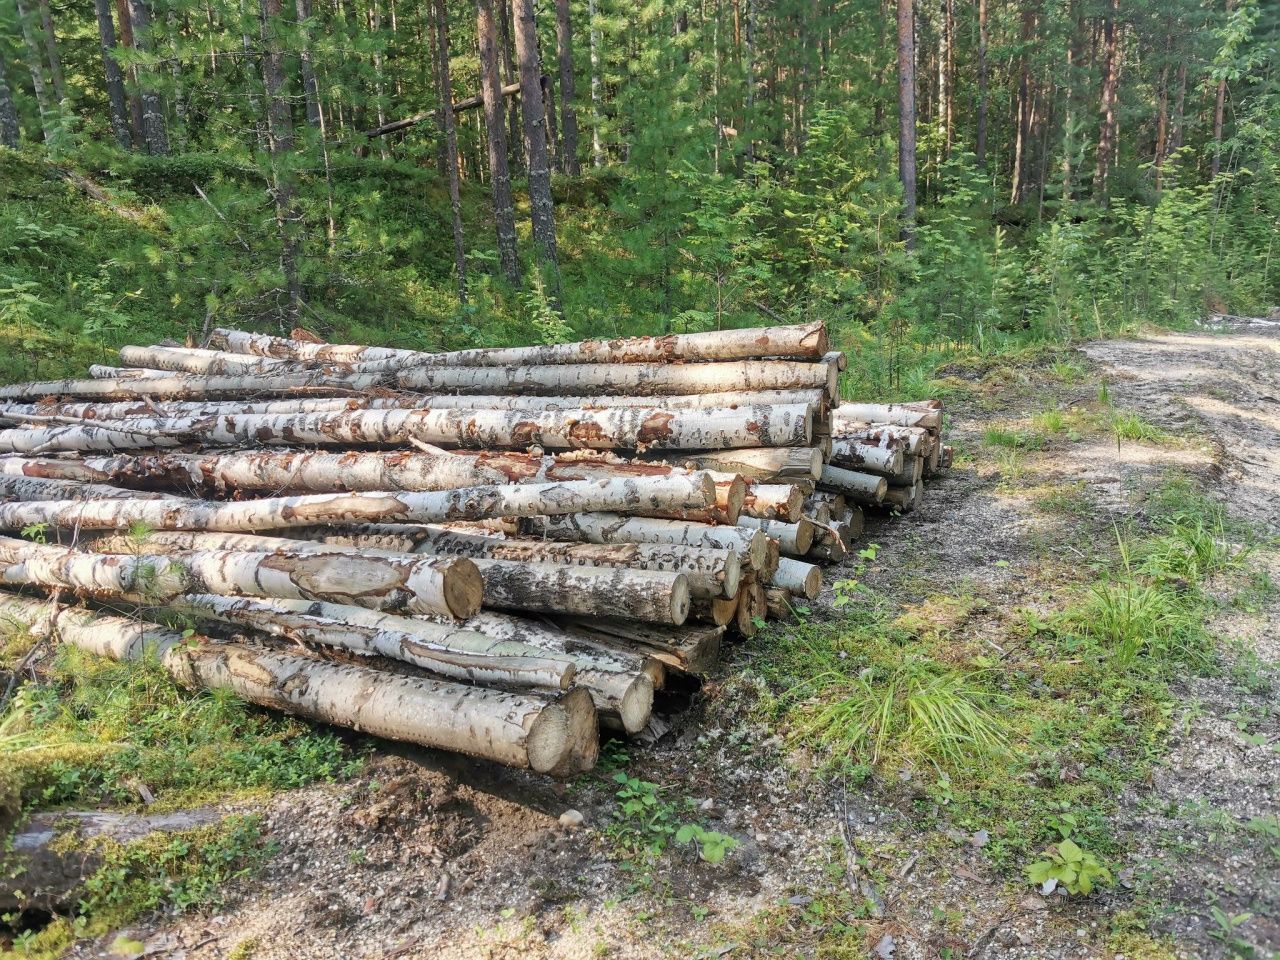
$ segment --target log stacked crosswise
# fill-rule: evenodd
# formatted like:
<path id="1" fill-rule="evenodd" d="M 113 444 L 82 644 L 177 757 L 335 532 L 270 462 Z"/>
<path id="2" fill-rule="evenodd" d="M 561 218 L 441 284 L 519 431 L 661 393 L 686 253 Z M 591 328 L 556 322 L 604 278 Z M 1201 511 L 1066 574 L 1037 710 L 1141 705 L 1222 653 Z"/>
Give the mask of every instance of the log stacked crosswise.
<path id="1" fill-rule="evenodd" d="M 0 613 L 29 629 L 122 661 L 155 654 L 180 684 L 228 690 L 262 706 L 564 778 L 592 767 L 601 724 L 628 735 L 645 729 L 663 686 L 711 669 L 727 635 L 747 636 L 820 596 L 824 564 L 841 560 L 863 530 L 864 510 L 895 517 L 920 506 L 924 481 L 949 463 L 940 404 L 841 403 L 838 387 L 845 356 L 831 350 L 823 323 L 435 354 L 216 329 L 202 348 L 167 344 L 124 347 L 117 366 L 95 365 L 86 378 L 0 386 Z M 192 637 L 166 627 L 178 619 L 199 627 Z"/>

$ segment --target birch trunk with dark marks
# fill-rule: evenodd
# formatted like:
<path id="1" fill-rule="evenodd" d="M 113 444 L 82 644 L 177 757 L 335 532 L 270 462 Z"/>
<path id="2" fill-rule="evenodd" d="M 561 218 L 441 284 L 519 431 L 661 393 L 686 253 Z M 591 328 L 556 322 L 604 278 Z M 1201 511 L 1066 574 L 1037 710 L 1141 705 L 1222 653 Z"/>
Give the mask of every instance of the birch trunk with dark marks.
<path id="1" fill-rule="evenodd" d="M 739 517 L 738 526 L 763 532 L 766 536 L 777 541 L 781 553 L 793 556 L 803 556 L 809 552 L 815 535 L 815 527 L 813 521 L 803 516 L 795 523 L 747 517 Z"/>
<path id="2" fill-rule="evenodd" d="M 776 484 L 750 483 L 746 487 L 741 514 L 756 519 L 780 520 L 790 523 L 796 522 L 802 514 L 804 498 L 802 486 L 794 484 Z"/>
<path id="3" fill-rule="evenodd" d="M 7 500 L 28 502 L 39 501 L 68 500 L 77 501 L 102 499 L 165 500 L 178 499 L 167 493 L 132 490 L 101 483 L 80 481 L 75 479 L 53 479 L 34 476 L 17 476 L 5 474 L 0 476 L 0 496 Z"/>
<path id="4" fill-rule="evenodd" d="M 590 728 L 595 712 L 585 691 L 572 691 L 557 700 L 530 694 L 515 694 L 420 678 L 395 675 L 362 666 L 328 663 L 302 656 L 288 655 L 239 643 L 196 642 L 160 625 L 66 607 L 50 614 L 49 605 L 20 597 L 6 597 L 0 605 L 4 614 L 44 634 L 55 632 L 63 641 L 98 656 L 125 661 L 156 657 L 177 682 L 197 689 L 230 690 L 250 703 L 382 737 L 456 752 L 553 775 L 566 777 L 590 768 L 591 745 L 573 740 L 571 728 Z"/>
<path id="5" fill-rule="evenodd" d="M 659 336 L 590 340 L 567 344 L 496 348 L 479 348 L 436 354 L 387 348 L 307 342 L 221 328 L 213 329 L 209 345 L 232 352 L 314 363 L 383 363 L 389 370 L 422 365 L 463 366 L 497 366 L 608 363 L 720 362 L 732 360 L 777 359 L 819 361 L 828 351 L 827 330 L 822 320 L 804 324 Z"/>
<path id="6" fill-rule="evenodd" d="M 112 131 L 119 146 L 127 151 L 133 147 L 122 71 L 115 57 L 116 39 L 112 17 L 110 0 L 95 0 L 95 10 L 98 28 Z"/>
<path id="7" fill-rule="evenodd" d="M 925 403 L 893 404 L 842 403 L 832 411 L 833 427 L 837 435 L 843 435 L 841 431 L 846 424 L 855 430 L 863 429 L 871 425 L 887 425 L 924 428 L 935 432 L 941 427 L 942 417 L 941 406 L 931 402 Z"/>
<path id="8" fill-rule="evenodd" d="M 562 516 L 534 516 L 521 523 L 532 535 L 564 540 L 595 543 L 656 543 L 735 550 L 743 562 L 753 569 L 759 569 L 767 563 L 768 538 L 762 532 L 735 526 L 718 526 L 692 522 L 623 516 L 615 513 L 583 513 Z"/>
<path id="9" fill-rule="evenodd" d="M 429 643 L 394 626 L 406 619 L 376 613 L 385 623 L 377 627 L 353 624 L 345 614 L 352 607 L 281 600 L 227 597 L 208 594 L 188 594 L 165 603 L 163 608 L 200 619 L 220 621 L 297 642 L 337 648 L 365 656 L 381 656 L 407 663 L 452 680 L 517 687 L 539 687 L 555 690 L 567 690 L 577 673 L 573 660 L 564 654 L 552 655 L 528 646 L 509 642 L 505 653 L 477 652 Z M 493 648 L 496 644 L 479 634 L 473 634 L 473 646 Z M 318 605 L 333 608 L 330 616 L 309 609 Z"/>
<path id="10" fill-rule="evenodd" d="M 820 476 L 824 458 L 821 450 L 813 447 L 790 447 L 786 448 L 750 448 L 691 454 L 658 454 L 661 458 L 670 462 L 683 463 L 703 469 L 737 473 L 748 479 L 768 483 L 781 483 L 799 481 L 816 481 Z"/>
<path id="11" fill-rule="evenodd" d="M 819 566 L 785 556 L 780 561 L 777 568 L 769 579 L 769 585 L 784 589 L 793 594 L 799 595 L 811 600 L 817 598 L 821 590 L 822 582 L 822 571 Z"/>
<path id="12" fill-rule="evenodd" d="M 476 559 L 475 563 L 484 579 L 484 604 L 492 607 L 533 612 L 595 616 L 617 616 L 632 620 L 681 625 L 688 617 L 691 594 L 686 574 L 618 567 L 592 567 Z"/>
<path id="13" fill-rule="evenodd" d="M 326 523 L 397 522 L 418 523 L 617 510 L 704 505 L 714 499 L 714 484 L 705 473 L 644 480 L 570 481 L 564 483 L 470 487 L 443 491 L 322 494 L 222 503 L 178 498 L 95 501 L 37 501 L 0 504 L 0 529 L 19 529 L 34 524 L 90 530 L 119 529 L 141 522 L 155 530 L 250 531 L 307 526 Z"/>
<path id="14" fill-rule="evenodd" d="M 857 444 L 888 449 L 899 449 L 905 455 L 917 455 L 921 452 L 922 446 L 929 438 L 929 431 L 921 427 L 905 427 L 883 424 L 874 426 L 867 424 L 855 425 L 847 421 L 840 421 L 838 436 L 833 443 L 832 457 L 837 457 L 845 444 Z"/>
<path id="15" fill-rule="evenodd" d="M 494 394 L 530 393 L 535 394 L 608 393 L 655 396 L 677 394 L 784 389 L 818 389 L 831 398 L 836 397 L 838 371 L 824 364 L 781 360 L 746 360 L 700 364 L 596 363 L 470 368 L 427 366 L 402 370 L 397 379 L 401 388 L 422 391 Z"/>
<path id="16" fill-rule="evenodd" d="M 832 464 L 848 469 L 872 471 L 889 474 L 899 473 L 903 467 L 903 452 L 899 449 L 890 449 L 842 439 L 834 440 L 830 459 Z"/>
<path id="17" fill-rule="evenodd" d="M 339 374 L 317 371 L 316 372 L 245 376 L 217 376 L 175 375 L 163 378 L 145 378 L 112 380 L 94 379 L 74 379 L 21 383 L 0 387 L 0 399 L 32 399 L 51 397 L 115 400 L 150 398 L 190 399 L 229 397 L 260 397 L 276 395 L 303 395 L 338 396 L 363 392 L 388 385 L 387 377 L 377 374 Z"/>
<path id="18" fill-rule="evenodd" d="M 165 552 L 125 554 L 86 553 L 0 537 L 0 563 L 5 563 L 4 583 L 68 589 L 92 597 L 135 597 L 157 602 L 192 593 L 329 601 L 384 610 L 404 610 L 466 619 L 479 611 L 484 583 L 475 565 L 465 558 L 370 557 L 336 553 L 275 553 L 238 550 L 207 550 L 169 555 Z"/>
<path id="19" fill-rule="evenodd" d="M 847 498 L 859 503 L 879 504 L 884 498 L 888 489 L 888 482 L 884 477 L 830 466 L 825 466 L 818 484 L 820 488 L 844 494 Z"/>
<path id="20" fill-rule="evenodd" d="M 403 526 L 371 524 L 336 532 L 321 528 L 299 531 L 305 535 L 315 533 L 325 543 L 377 548 L 395 551 L 530 563 L 604 567 L 623 567 L 685 574 L 694 599 L 714 596 L 731 597 L 736 594 L 742 565 L 734 549 L 698 547 L 667 544 L 599 544 L 510 538 L 465 532 L 437 525 Z"/>
<path id="21" fill-rule="evenodd" d="M 537 446 L 550 449 L 612 449 L 693 450 L 775 446 L 803 446 L 812 440 L 813 408 L 799 405 L 740 409 L 722 408 L 665 411 L 657 408 L 624 408 L 566 411 L 442 410 L 371 410 L 295 415 L 230 415 L 218 417 L 169 419 L 139 417 L 88 424 L 0 431 L 0 452 L 37 453 L 57 450 L 95 452 L 177 447 L 192 443 L 208 445 L 274 444 L 285 445 L 381 444 L 403 445 L 415 442 L 486 449 Z"/>
<path id="22" fill-rule="evenodd" d="M 235 375 L 277 372 L 282 373 L 300 373 L 298 366 L 286 361 L 211 350 L 181 347 L 154 346 L 150 347 L 124 346 L 118 353 L 125 369 L 118 373 L 128 375 L 128 368 L 140 368 L 152 370 L 205 375 Z"/>
<path id="23" fill-rule="evenodd" d="M 717 661 L 724 631 L 724 627 L 671 627 L 616 619 L 566 617 L 555 618 L 559 624 L 575 635 L 623 653 L 651 657 L 658 660 L 671 670 L 692 675 L 703 675 L 711 669 Z"/>
<path id="24" fill-rule="evenodd" d="M 0 50 L 0 145 L 15 149 L 19 148 L 21 137 L 21 132 L 19 120 L 11 89 L 8 81 L 7 66 L 2 50 Z"/>

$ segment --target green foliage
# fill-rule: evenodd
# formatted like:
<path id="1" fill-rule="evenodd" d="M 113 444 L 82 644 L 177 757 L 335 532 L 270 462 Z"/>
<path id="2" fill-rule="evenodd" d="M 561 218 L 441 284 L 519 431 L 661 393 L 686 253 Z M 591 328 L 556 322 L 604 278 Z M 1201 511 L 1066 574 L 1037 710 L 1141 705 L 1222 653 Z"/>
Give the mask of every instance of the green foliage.
<path id="1" fill-rule="evenodd" d="M 1112 882 L 1112 874 L 1098 859 L 1095 855 L 1081 848 L 1068 837 L 1046 849 L 1045 858 L 1029 865 L 1026 870 L 1027 879 L 1034 884 L 1051 888 L 1062 886 L 1071 894 L 1090 894 L 1096 887 L 1109 886 Z"/>
<path id="2" fill-rule="evenodd" d="M 730 852 L 739 846 L 739 841 L 732 837 L 706 828 L 695 822 L 682 822 L 678 803 L 668 798 L 664 788 L 655 783 L 638 779 L 620 771 L 611 778 L 618 786 L 615 795 L 618 804 L 605 830 L 605 835 L 613 845 L 616 853 L 627 860 L 647 880 L 649 873 L 673 841 L 678 844 L 696 846 L 700 860 L 713 865 L 721 863 Z M 685 797 L 682 806 L 688 809 L 694 804 Z"/>

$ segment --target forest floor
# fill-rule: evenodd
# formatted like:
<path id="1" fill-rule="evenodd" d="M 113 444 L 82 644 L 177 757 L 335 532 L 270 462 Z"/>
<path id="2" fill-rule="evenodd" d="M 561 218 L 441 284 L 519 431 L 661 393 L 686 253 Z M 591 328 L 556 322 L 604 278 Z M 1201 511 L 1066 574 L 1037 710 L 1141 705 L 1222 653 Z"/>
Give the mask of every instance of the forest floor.
<path id="1" fill-rule="evenodd" d="M 868 523 L 865 554 L 828 573 L 826 592 L 795 627 L 777 627 L 733 648 L 701 689 L 671 696 L 670 730 L 653 744 L 606 745 L 599 770 L 566 785 L 424 751 L 380 746 L 354 779 L 227 805 L 228 811 L 257 810 L 278 850 L 258 876 L 240 882 L 222 911 L 156 919 L 127 931 L 154 957 L 320 958 L 865 957 L 895 958 L 1264 957 L 1280 952 L 1280 731 L 1275 682 L 1280 673 L 1280 559 L 1280 329 L 1256 328 L 1091 343 L 1076 351 L 942 371 L 957 465 L 930 485 L 923 507 L 907 517 Z M 1150 521 L 1153 499 L 1174 490 L 1219 502 L 1256 546 L 1241 564 L 1207 583 L 1212 654 L 1199 667 L 1174 670 L 1150 712 L 1111 741 L 1066 726 L 1065 745 L 1036 768 L 1011 756 L 975 780 L 956 768 L 947 777 L 906 755 L 870 768 L 839 761 L 821 741 L 806 740 L 771 682 L 779 665 L 859 625 L 893 623 L 894 636 L 927 637 L 936 660 L 963 658 L 1040 690 L 1072 662 L 1048 663 L 1035 623 L 1061 609 L 1115 559 L 1116 529 Z M 1043 895 L 1022 873 L 1046 841 L 1045 823 L 1075 822 L 1110 867 L 1116 883 L 1089 896 Z M 691 821 L 739 841 L 720 864 L 705 863 L 670 834 Z M 1068 724 L 1092 708 L 1088 690 L 1063 713 L 1037 715 L 1031 725 Z M 115 935 L 78 947 L 72 956 L 99 956 Z M 655 800 L 635 815 L 622 804 L 651 790 Z M 570 809 L 582 813 L 581 827 L 561 822 Z"/>

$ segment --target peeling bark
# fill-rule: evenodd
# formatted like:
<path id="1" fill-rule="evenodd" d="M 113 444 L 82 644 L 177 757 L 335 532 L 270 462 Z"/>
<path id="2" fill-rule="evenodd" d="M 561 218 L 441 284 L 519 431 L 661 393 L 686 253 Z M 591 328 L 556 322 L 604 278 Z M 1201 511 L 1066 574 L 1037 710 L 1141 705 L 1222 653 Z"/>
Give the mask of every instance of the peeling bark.
<path id="1" fill-rule="evenodd" d="M 812 546 L 815 533 L 814 522 L 803 516 L 796 523 L 787 523 L 782 521 L 741 517 L 738 522 L 739 526 L 762 531 L 767 536 L 777 541 L 781 553 L 793 556 L 804 556 Z"/>
<path id="2" fill-rule="evenodd" d="M 531 517 L 524 523 L 532 534 L 555 539 L 596 543 L 660 543 L 702 547 L 734 549 L 750 568 L 759 569 L 767 563 L 767 537 L 763 533 L 732 526 L 717 526 L 692 522 L 623 516 L 615 513 L 577 513 L 572 515 Z"/>

